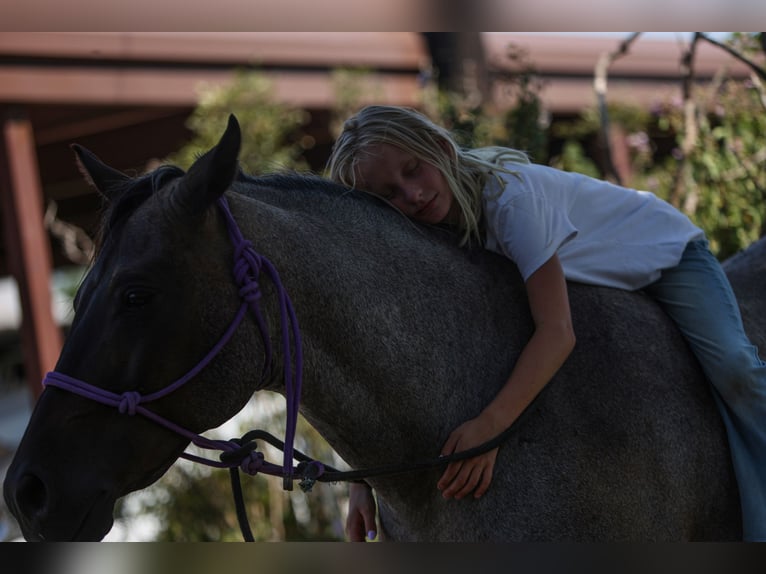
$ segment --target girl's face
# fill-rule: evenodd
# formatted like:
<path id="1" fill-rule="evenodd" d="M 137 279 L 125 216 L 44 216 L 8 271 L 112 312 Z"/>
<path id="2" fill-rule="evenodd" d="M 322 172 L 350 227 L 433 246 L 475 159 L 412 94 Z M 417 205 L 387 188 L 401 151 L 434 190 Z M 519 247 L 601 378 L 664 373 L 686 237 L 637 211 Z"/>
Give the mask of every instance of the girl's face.
<path id="1" fill-rule="evenodd" d="M 370 145 L 360 154 L 355 171 L 357 187 L 385 198 L 406 215 L 420 222 L 432 224 L 443 223 L 459 223 L 459 207 L 442 173 L 434 166 L 420 159 L 413 154 L 391 144 L 380 143 Z"/>

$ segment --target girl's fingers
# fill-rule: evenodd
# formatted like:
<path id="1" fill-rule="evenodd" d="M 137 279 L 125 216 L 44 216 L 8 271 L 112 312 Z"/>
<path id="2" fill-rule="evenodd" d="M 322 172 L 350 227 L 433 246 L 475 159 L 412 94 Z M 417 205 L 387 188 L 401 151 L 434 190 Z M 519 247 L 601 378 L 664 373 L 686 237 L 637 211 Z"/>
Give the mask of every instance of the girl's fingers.
<path id="1" fill-rule="evenodd" d="M 437 484 L 437 488 L 440 490 L 444 490 L 448 488 L 452 483 L 458 475 L 463 465 L 464 464 L 461 462 L 449 464 L 447 468 L 440 479 Z"/>
<path id="2" fill-rule="evenodd" d="M 443 496 L 446 498 L 456 497 L 454 498 L 461 498 L 463 493 L 473 488 L 478 482 L 478 478 L 474 477 L 475 464 L 471 464 L 471 461 L 467 461 L 461 465 L 460 471 L 456 475 L 443 490 Z"/>
<path id="3" fill-rule="evenodd" d="M 479 498 L 487 491 L 492 479 L 494 463 L 491 457 L 485 456 L 464 461 L 459 466 L 456 462 L 449 466 L 436 486 L 442 491 L 443 498 L 451 498 L 460 499 L 472 493 L 475 498 Z"/>
<path id="4" fill-rule="evenodd" d="M 364 524 L 359 514 L 354 513 L 349 515 L 347 519 L 346 530 L 349 540 L 353 542 L 363 542 L 365 539 L 364 528 Z"/>
<path id="5" fill-rule="evenodd" d="M 486 493 L 492 480 L 493 474 L 493 468 L 491 467 L 484 470 L 482 474 L 481 482 L 479 484 L 476 488 L 473 494 L 474 498 L 478 499 Z"/>
<path id="6" fill-rule="evenodd" d="M 481 471 L 480 467 L 472 466 L 467 472 L 461 487 L 453 495 L 456 500 L 461 499 L 472 491 L 478 483 L 481 475 Z"/>

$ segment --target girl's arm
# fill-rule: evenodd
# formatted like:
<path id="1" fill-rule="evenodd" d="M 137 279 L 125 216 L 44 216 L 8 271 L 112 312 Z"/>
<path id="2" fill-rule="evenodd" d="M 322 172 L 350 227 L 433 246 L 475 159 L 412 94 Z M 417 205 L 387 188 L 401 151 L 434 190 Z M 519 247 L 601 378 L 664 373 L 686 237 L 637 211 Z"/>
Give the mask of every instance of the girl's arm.
<path id="1" fill-rule="evenodd" d="M 534 333 L 522 352 L 508 380 L 490 404 L 475 418 L 458 427 L 449 437 L 442 450 L 443 455 L 475 447 L 493 438 L 509 427 L 532 401 L 558 370 L 572 351 L 575 342 L 566 283 L 558 256 L 554 255 L 529 277 L 526 284 L 529 303 L 535 326 Z M 437 485 L 445 498 L 463 498 L 472 492 L 475 498 L 482 496 L 489 486 L 497 453 L 497 449 L 476 457 L 449 464 Z"/>

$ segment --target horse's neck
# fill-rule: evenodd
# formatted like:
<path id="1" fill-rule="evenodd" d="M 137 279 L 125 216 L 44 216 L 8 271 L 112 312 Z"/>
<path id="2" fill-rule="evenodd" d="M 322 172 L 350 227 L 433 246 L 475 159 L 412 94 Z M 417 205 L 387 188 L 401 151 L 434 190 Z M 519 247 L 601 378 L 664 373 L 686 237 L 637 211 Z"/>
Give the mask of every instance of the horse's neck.
<path id="1" fill-rule="evenodd" d="M 299 316 L 305 351 L 303 409 L 307 418 L 351 465 L 361 465 L 410 456 L 435 455 L 447 433 L 466 417 L 478 414 L 507 374 L 508 337 L 498 349 L 498 362 L 479 360 L 480 347 L 495 344 L 501 338 L 492 336 L 495 320 L 473 291 L 488 288 L 460 255 L 382 214 L 348 200 L 337 203 L 333 215 L 292 212 L 282 207 L 248 202 L 242 205 L 252 214 L 245 221 L 245 232 L 278 269 Z M 491 342 L 472 340 L 466 333 L 487 332 Z"/>

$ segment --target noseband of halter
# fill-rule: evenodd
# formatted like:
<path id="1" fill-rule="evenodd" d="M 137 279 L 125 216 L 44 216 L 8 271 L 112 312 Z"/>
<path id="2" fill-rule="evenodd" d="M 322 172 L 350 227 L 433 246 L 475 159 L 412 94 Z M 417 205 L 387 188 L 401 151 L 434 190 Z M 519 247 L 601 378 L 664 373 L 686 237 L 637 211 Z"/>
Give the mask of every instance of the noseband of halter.
<path id="1" fill-rule="evenodd" d="M 283 477 L 283 488 L 292 491 L 292 480 L 297 471 L 293 466 L 294 443 L 301 389 L 303 360 L 300 333 L 294 309 L 275 268 L 269 260 L 255 252 L 250 241 L 245 239 L 231 213 L 226 199 L 222 196 L 217 202 L 225 221 L 234 250 L 234 276 L 242 303 L 228 329 L 202 360 L 182 377 L 158 391 L 145 395 L 132 391 L 114 393 L 56 371 L 50 372 L 44 378 L 42 385 L 56 387 L 117 409 L 122 414 L 132 415 L 139 414 L 184 437 L 200 448 L 223 451 L 221 463 L 184 452 L 181 456 L 189 460 L 221 468 L 241 467 L 248 474 L 263 473 Z M 244 457 L 228 456 L 243 449 L 238 441 L 211 440 L 173 423 L 144 406 L 169 395 L 184 385 L 202 371 L 214 359 L 230 340 L 249 310 L 254 318 L 262 336 L 266 358 L 263 369 L 264 374 L 271 368 L 272 346 L 267 327 L 258 304 L 261 294 L 258 279 L 263 271 L 272 281 L 279 301 L 284 367 L 284 378 L 287 407 L 283 464 L 281 468 L 265 461 L 261 453 L 248 449 Z"/>

